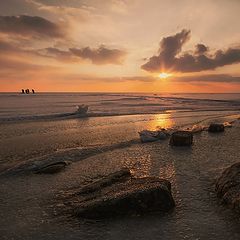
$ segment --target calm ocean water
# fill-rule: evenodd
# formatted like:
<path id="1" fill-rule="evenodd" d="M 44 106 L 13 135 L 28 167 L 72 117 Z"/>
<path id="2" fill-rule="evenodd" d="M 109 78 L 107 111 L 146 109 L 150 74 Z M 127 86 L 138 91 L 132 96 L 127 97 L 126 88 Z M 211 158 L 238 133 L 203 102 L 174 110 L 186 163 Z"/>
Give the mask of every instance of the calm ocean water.
<path id="1" fill-rule="evenodd" d="M 0 121 L 32 119 L 37 120 L 46 117 L 55 119 L 60 115 L 62 118 L 66 114 L 72 113 L 76 111 L 76 106 L 83 104 L 87 104 L 90 108 L 89 112 L 95 116 L 119 115 L 136 114 L 161 113 L 168 111 L 200 111 L 219 110 L 223 111 L 236 110 L 240 109 L 240 93 L 228 94 L 171 94 L 127 93 L 46 93 L 28 94 L 30 95 L 15 93 L 0 93 Z"/>

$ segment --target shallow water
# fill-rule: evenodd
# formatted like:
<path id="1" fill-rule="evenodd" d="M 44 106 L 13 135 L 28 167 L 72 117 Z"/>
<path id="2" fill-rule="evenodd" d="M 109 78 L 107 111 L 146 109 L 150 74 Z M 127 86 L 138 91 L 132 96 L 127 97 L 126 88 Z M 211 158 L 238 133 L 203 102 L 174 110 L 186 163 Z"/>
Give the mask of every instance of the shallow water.
<path id="1" fill-rule="evenodd" d="M 166 239 L 240 239 L 239 216 L 226 207 L 221 205 L 216 196 L 214 189 L 215 180 L 221 173 L 224 168 L 239 160 L 239 140 L 240 126 L 237 121 L 232 128 L 227 128 L 225 132 L 217 135 L 209 134 L 204 131 L 194 136 L 194 145 L 190 148 L 171 148 L 168 144 L 168 140 L 145 144 L 141 144 L 139 140 L 138 131 L 145 129 L 155 129 L 159 127 L 189 127 L 194 124 L 206 125 L 212 122 L 218 121 L 222 122 L 231 121 L 240 117 L 237 109 L 225 111 L 212 111 L 206 110 L 189 112 L 172 111 L 155 114 L 147 114 L 128 116 L 102 117 L 93 117 L 81 119 L 72 119 L 45 121 L 26 121 L 5 122 L 0 124 L 0 225 L 1 239 Z M 176 206 L 174 210 L 164 215 L 153 215 L 98 221 L 89 221 L 67 216 L 56 211 L 62 203 L 57 196 L 74 187 L 80 187 L 89 182 L 102 176 L 120 169 L 128 166 L 136 177 L 155 176 L 168 179 L 171 183 Z M 31 174 L 24 172 L 25 166 L 41 162 L 47 162 L 53 160 L 64 160 L 72 162 L 64 171 L 54 175 L 43 175 Z M 14 171 L 20 167 L 23 172 Z M 7 169 L 12 169 L 5 175 Z"/>

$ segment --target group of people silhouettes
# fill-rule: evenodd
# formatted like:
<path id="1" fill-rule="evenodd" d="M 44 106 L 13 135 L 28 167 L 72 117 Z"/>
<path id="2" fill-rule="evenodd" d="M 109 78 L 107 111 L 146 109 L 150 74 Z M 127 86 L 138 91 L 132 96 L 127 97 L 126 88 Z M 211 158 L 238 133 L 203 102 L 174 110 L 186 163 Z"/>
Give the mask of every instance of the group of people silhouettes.
<path id="1" fill-rule="evenodd" d="M 28 89 L 24 90 L 23 88 L 22 90 L 22 94 L 29 94 L 30 92 L 30 90 Z M 33 88 L 31 91 L 34 95 L 35 91 Z"/>

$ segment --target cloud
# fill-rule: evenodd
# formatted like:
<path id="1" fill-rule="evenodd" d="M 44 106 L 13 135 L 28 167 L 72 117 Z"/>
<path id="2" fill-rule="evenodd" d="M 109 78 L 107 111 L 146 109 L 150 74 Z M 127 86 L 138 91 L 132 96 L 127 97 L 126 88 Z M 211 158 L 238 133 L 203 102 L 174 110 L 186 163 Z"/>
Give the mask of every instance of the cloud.
<path id="1" fill-rule="evenodd" d="M 54 16 L 58 16 L 62 19 L 69 21 L 73 20 L 73 19 L 77 20 L 82 23 L 90 19 L 91 17 L 91 12 L 95 9 L 85 4 L 84 2 L 76 0 L 61 1 L 57 0 L 49 0 L 51 1 L 45 0 L 27 0 L 32 6 L 36 7 L 38 11 L 53 14 Z"/>
<path id="2" fill-rule="evenodd" d="M 209 82 L 226 83 L 239 83 L 240 85 L 240 76 L 232 76 L 228 74 L 210 74 L 208 75 L 203 75 L 193 76 L 189 76 L 177 77 L 173 78 L 173 81 L 182 82 Z"/>
<path id="3" fill-rule="evenodd" d="M 25 36 L 35 37 L 43 37 L 60 38 L 64 37 L 63 29 L 58 25 L 46 19 L 41 17 L 35 16 L 19 15 L 21 16 L 0 16 L 0 32 L 9 34 L 13 34 Z"/>
<path id="4" fill-rule="evenodd" d="M 103 45 L 96 49 L 91 49 L 90 47 L 80 48 L 70 48 L 66 50 L 62 50 L 55 47 L 49 47 L 41 49 L 25 48 L 21 47 L 21 43 L 11 42 L 12 41 L 7 42 L 0 39 L 0 53 L 4 53 L 4 57 L 32 57 L 51 58 L 55 59 L 59 61 L 72 63 L 75 62 L 83 62 L 86 60 L 90 60 L 94 64 L 99 65 L 110 64 L 114 64 L 118 65 L 122 64 L 126 53 L 125 51 L 117 49 L 111 49 L 104 46 Z"/>
<path id="5" fill-rule="evenodd" d="M 206 53 L 208 51 L 208 47 L 203 44 L 198 44 L 196 45 L 195 54 L 200 55 Z"/>
<path id="6" fill-rule="evenodd" d="M 38 54 L 38 55 L 42 57 L 46 57 L 53 58 L 59 61 L 68 62 L 74 62 L 78 61 L 77 57 L 73 55 L 70 51 L 66 50 L 61 50 L 57 48 L 53 47 L 49 47 L 47 48 L 46 48 L 34 51 Z"/>
<path id="7" fill-rule="evenodd" d="M 101 65 L 104 64 L 115 64 L 120 65 L 123 63 L 126 52 L 122 50 L 116 49 L 109 49 L 102 45 L 99 48 L 95 49 L 91 49 L 90 47 L 80 48 L 82 49 L 74 48 L 70 48 L 70 51 L 75 55 L 83 59 L 87 59 L 92 61 L 93 64 Z"/>
<path id="8" fill-rule="evenodd" d="M 187 72 L 198 72 L 206 70 L 213 70 L 219 67 L 236 63 L 240 63 L 240 48 L 229 48 L 226 50 L 217 50 L 214 54 L 209 54 L 208 47 L 202 44 L 197 44 L 196 48 L 194 53 L 185 53 L 181 54 L 182 48 L 185 43 L 190 39 L 190 31 L 185 29 L 181 31 L 181 32 L 169 37 L 163 38 L 160 44 L 159 54 L 148 59 L 148 61 L 140 67 L 146 71 L 153 72 L 165 71 L 170 70 L 170 71 Z"/>
<path id="9" fill-rule="evenodd" d="M 95 49 L 89 48 L 91 47 L 77 48 L 70 48 L 67 50 L 61 50 L 57 48 L 53 47 L 45 48 L 46 49 L 41 49 L 37 51 L 40 56 L 46 57 L 50 57 L 60 61 L 74 62 L 78 61 L 89 60 L 94 64 L 99 65 L 110 64 L 114 64 L 119 65 L 123 63 L 126 52 L 122 50 L 116 49 L 110 49 L 104 46 L 100 46 L 99 48 Z"/>

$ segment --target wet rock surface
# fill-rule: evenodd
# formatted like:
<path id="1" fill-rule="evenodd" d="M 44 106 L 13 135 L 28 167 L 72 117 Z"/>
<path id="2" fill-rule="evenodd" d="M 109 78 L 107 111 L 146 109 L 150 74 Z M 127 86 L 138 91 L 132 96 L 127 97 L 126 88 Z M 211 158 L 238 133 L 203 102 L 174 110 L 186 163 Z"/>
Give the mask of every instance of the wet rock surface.
<path id="1" fill-rule="evenodd" d="M 166 212 L 172 209 L 175 205 L 175 203 L 171 193 L 171 185 L 169 181 L 153 177 L 139 178 L 132 178 L 130 174 L 129 170 L 124 169 L 109 175 L 98 181 L 88 185 L 81 189 L 72 190 L 65 196 L 64 203 L 65 207 L 76 216 L 83 218 L 89 218 L 93 219 L 104 218 L 112 218 L 127 215 L 133 215 L 144 214 L 152 212 Z"/>
<path id="2" fill-rule="evenodd" d="M 193 134 L 191 132 L 187 131 L 178 131 L 174 132 L 171 136 L 169 144 L 172 146 L 191 146 L 193 142 Z"/>
<path id="3" fill-rule="evenodd" d="M 217 123 L 214 123 L 210 124 L 210 125 L 208 129 L 208 132 L 214 133 L 223 132 L 224 130 L 224 124 Z"/>
<path id="4" fill-rule="evenodd" d="M 62 162 L 57 162 L 53 163 L 40 167 L 34 171 L 36 172 L 34 173 L 41 174 L 52 174 L 57 173 L 63 170 L 67 165 L 68 164 L 64 161 L 60 161 Z"/>
<path id="5" fill-rule="evenodd" d="M 234 164 L 228 168 L 224 170 L 220 178 L 217 180 L 216 187 L 217 196 L 222 199 L 223 203 L 227 204 L 228 205 L 238 211 L 240 210 L 240 162 Z"/>
<path id="6" fill-rule="evenodd" d="M 158 141 L 159 140 L 163 140 L 167 139 L 167 138 L 170 134 L 164 129 L 161 130 L 153 131 L 148 130 L 144 130 L 140 132 L 139 133 L 140 139 L 142 143 Z"/>

